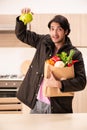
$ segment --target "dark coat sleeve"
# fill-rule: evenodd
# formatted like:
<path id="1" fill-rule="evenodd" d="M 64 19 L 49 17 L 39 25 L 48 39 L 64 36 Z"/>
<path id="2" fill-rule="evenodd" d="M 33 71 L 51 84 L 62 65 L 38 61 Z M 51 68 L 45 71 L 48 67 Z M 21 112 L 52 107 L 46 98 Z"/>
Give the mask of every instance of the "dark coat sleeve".
<path id="1" fill-rule="evenodd" d="M 74 64 L 74 69 L 75 77 L 71 79 L 63 80 L 62 83 L 62 91 L 65 92 L 70 92 L 79 91 L 84 89 L 86 85 L 86 76 L 84 63 L 83 59 L 82 54 L 81 52 L 77 50 L 75 55 L 74 58 L 74 59 L 78 59 L 76 60 L 80 61 Z"/>
<path id="2" fill-rule="evenodd" d="M 24 25 L 24 23 L 18 19 L 20 18 L 18 17 L 17 16 L 16 20 L 15 33 L 18 39 L 24 43 L 25 43 L 32 46 L 33 47 L 37 48 L 37 46 L 40 42 L 40 41 L 43 37 L 45 35 L 41 35 L 37 34 L 36 33 L 29 30 L 27 30 L 27 25 Z"/>

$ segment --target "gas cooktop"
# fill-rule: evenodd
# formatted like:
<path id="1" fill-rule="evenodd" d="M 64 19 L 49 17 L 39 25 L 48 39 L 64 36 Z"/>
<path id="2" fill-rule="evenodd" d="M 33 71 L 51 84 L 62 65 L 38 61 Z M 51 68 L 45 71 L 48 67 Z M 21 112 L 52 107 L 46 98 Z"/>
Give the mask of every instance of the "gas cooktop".
<path id="1" fill-rule="evenodd" d="M 0 74 L 0 80 L 23 80 L 24 78 L 24 76 L 23 75 L 11 74 Z"/>

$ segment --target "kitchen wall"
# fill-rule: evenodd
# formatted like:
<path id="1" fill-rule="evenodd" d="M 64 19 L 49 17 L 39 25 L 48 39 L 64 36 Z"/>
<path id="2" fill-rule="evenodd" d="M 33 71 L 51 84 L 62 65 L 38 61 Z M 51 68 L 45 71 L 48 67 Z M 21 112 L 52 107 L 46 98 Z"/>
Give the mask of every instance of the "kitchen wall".
<path id="1" fill-rule="evenodd" d="M 18 0 L 13 1 L 11 0 L 0 0 L 0 14 L 19 14 L 21 9 L 21 8 L 26 7 L 30 7 L 34 13 L 87 13 L 87 0 L 78 0 L 74 1 L 70 0 L 43 0 L 45 1 L 41 0 L 37 0 L 37 3 L 36 0 L 20 0 L 22 1 Z"/>

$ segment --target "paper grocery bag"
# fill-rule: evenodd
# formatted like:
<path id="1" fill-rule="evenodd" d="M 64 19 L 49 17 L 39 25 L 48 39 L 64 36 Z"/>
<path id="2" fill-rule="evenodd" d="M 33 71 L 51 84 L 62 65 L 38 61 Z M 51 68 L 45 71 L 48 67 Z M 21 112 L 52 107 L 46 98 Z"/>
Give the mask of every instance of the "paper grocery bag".
<path id="1" fill-rule="evenodd" d="M 59 80 L 73 78 L 74 76 L 74 66 L 73 65 L 70 67 L 65 67 L 61 68 L 55 67 L 54 71 L 53 72 L 54 75 L 56 79 L 61 79 Z M 55 87 L 49 87 L 51 86 L 47 87 L 45 84 L 45 82 L 43 82 L 43 92 L 44 96 L 48 97 L 63 96 L 73 96 L 74 93 L 72 92 L 61 92 L 59 88 Z M 46 78 L 50 78 L 50 68 L 48 63 L 45 63 L 44 70 L 44 77 Z"/>
<path id="2" fill-rule="evenodd" d="M 74 94 L 74 92 L 61 92 L 59 88 L 53 87 L 49 87 L 43 86 L 43 95 L 46 97 L 53 97 L 66 96 L 73 96 Z"/>
<path id="3" fill-rule="evenodd" d="M 60 79 L 67 79 L 75 77 L 74 76 L 74 66 L 73 65 L 70 67 L 66 67 L 60 68 L 53 66 L 55 68 L 53 72 L 53 73 L 55 77 L 55 78 Z M 49 78 L 50 76 L 50 68 L 48 63 L 46 62 L 45 61 L 44 72 L 44 77 Z"/>

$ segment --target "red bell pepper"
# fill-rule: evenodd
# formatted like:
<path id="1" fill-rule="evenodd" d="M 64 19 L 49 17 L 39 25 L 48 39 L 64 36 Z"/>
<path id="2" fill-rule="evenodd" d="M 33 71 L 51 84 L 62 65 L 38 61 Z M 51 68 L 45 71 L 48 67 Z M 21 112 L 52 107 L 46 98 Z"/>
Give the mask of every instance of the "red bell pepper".
<path id="1" fill-rule="evenodd" d="M 62 60 L 59 58 L 61 57 L 59 57 L 55 55 L 55 57 L 54 55 L 51 59 L 55 62 Z"/>
<path id="2" fill-rule="evenodd" d="M 80 62 L 77 60 L 72 60 L 72 62 L 68 63 L 68 67 L 69 67 L 76 63 L 76 62 Z"/>

